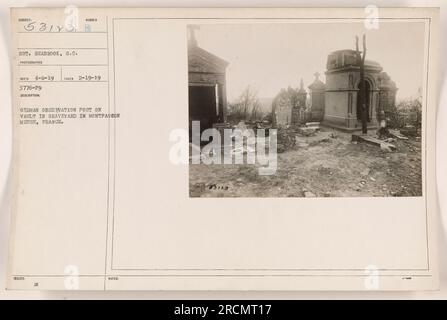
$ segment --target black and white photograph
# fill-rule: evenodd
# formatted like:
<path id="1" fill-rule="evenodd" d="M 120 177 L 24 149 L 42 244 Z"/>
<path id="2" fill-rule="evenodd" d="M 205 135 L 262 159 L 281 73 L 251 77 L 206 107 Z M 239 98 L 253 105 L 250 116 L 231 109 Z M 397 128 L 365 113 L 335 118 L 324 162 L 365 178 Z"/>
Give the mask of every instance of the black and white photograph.
<path id="1" fill-rule="evenodd" d="M 422 196 L 423 150 L 422 129 L 424 125 L 423 98 L 426 83 L 424 73 L 426 32 L 424 23 L 419 21 L 399 22 L 389 20 L 374 26 L 366 26 L 363 21 L 280 23 L 223 24 L 188 25 L 188 76 L 190 147 L 189 184 L 190 197 L 415 197 Z"/>
<path id="2" fill-rule="evenodd" d="M 46 7 L 18 7 L 5 10 L 6 34 L 2 69 L 7 94 L 1 95 L 4 141 L 3 192 L 0 253 L 0 298 L 80 299 L 92 297 L 189 298 L 166 308 L 166 318 L 278 315 L 281 308 L 266 302 L 271 299 L 350 297 L 358 298 L 446 297 L 445 256 L 445 216 L 442 212 L 445 142 L 445 107 L 447 88 L 443 50 L 447 17 L 439 7 L 390 6 L 386 8 L 373 3 L 315 7 L 284 7 L 280 3 L 257 7 L 168 7 L 109 7 L 65 5 Z M 221 305 L 211 301 L 221 297 L 229 300 Z M 201 296 L 210 303 L 194 303 Z"/>

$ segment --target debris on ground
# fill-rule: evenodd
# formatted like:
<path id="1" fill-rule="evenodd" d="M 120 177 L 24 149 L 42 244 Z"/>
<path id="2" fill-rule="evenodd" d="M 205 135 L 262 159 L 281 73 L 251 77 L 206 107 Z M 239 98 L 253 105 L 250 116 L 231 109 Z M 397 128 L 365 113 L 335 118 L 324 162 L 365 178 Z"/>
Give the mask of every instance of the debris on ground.
<path id="1" fill-rule="evenodd" d="M 306 137 L 315 135 L 319 129 L 320 128 L 310 127 L 298 127 L 297 130 L 298 133 Z"/>
<path id="2" fill-rule="evenodd" d="M 321 130 L 320 129 L 320 122 L 307 122 L 306 124 L 305 122 L 305 127 L 313 129 L 317 131 Z"/>
<path id="3" fill-rule="evenodd" d="M 282 153 L 288 150 L 291 150 L 295 148 L 296 144 L 295 136 L 297 131 L 292 128 L 279 128 L 277 132 L 277 153 Z"/>
<path id="4" fill-rule="evenodd" d="M 418 131 L 416 127 L 411 125 L 408 125 L 400 129 L 400 134 L 411 137 L 413 137 L 417 136 L 418 132 Z"/>
<path id="5" fill-rule="evenodd" d="M 321 132 L 314 136 L 308 137 L 305 139 L 308 144 L 312 146 L 319 144 L 323 142 L 329 142 L 337 136 L 332 132 Z"/>
<path id="6" fill-rule="evenodd" d="M 306 198 L 312 197 L 316 197 L 316 195 L 309 191 L 305 191 L 307 192 L 304 192 L 304 197 L 308 197 Z"/>
<path id="7" fill-rule="evenodd" d="M 390 143 L 395 142 L 395 139 L 393 138 L 386 138 L 388 139 L 384 139 L 384 142 Z"/>
<path id="8" fill-rule="evenodd" d="M 370 172 L 370 170 L 371 169 L 367 168 L 361 172 L 359 173 L 363 176 L 368 176 Z"/>
<path id="9" fill-rule="evenodd" d="M 230 154 L 233 155 L 244 155 L 254 153 L 256 152 L 255 148 L 254 148 L 250 146 L 244 145 L 244 146 L 236 148 L 231 149 Z"/>
<path id="10" fill-rule="evenodd" d="M 260 176 L 258 170 L 260 164 L 252 165 L 245 164 L 241 165 L 232 164 L 228 165 L 189 164 L 190 188 L 190 197 L 306 197 L 305 191 L 308 197 L 324 197 L 328 196 L 333 197 L 360 196 L 377 197 L 392 196 L 401 197 L 422 196 L 422 178 L 421 141 L 420 137 L 410 137 L 406 140 L 397 138 L 393 143 L 397 148 L 392 152 L 382 152 L 380 148 L 367 143 L 352 143 L 350 133 L 336 132 L 336 138 L 329 137 L 329 142 L 322 142 L 309 145 L 304 149 L 299 147 L 296 137 L 316 140 L 318 136 L 325 136 L 333 133 L 331 129 L 322 127 L 320 132 L 314 137 L 304 137 L 295 131 L 291 136 L 295 142 L 295 147 L 277 155 L 277 169 L 274 175 Z"/>
<path id="11" fill-rule="evenodd" d="M 384 142 L 383 142 L 381 143 L 380 144 L 380 149 L 384 152 L 393 152 L 394 149 L 395 151 L 395 146 L 392 145 L 388 143 Z"/>
<path id="12" fill-rule="evenodd" d="M 305 188 L 303 188 L 302 192 L 304 197 L 310 198 L 315 197 L 316 197 L 316 195 L 310 191 Z"/>
<path id="13" fill-rule="evenodd" d="M 395 150 L 396 150 L 396 146 L 384 140 L 381 140 L 370 135 L 364 134 L 353 134 L 352 136 L 352 140 L 355 141 L 359 142 L 363 142 L 376 146 L 380 147 L 381 150 L 387 152 L 391 152 Z"/>
<path id="14" fill-rule="evenodd" d="M 394 138 L 402 140 L 408 140 L 408 137 L 405 136 L 398 131 L 396 130 L 389 130 L 389 134 Z"/>

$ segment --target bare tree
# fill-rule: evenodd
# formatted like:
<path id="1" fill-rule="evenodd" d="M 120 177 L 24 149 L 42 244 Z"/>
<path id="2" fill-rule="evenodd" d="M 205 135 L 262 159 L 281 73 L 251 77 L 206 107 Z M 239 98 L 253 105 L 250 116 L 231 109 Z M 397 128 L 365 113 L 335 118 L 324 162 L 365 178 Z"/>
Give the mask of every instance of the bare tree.
<path id="1" fill-rule="evenodd" d="M 359 65 L 360 69 L 360 73 L 359 96 L 359 100 L 361 113 L 362 131 L 363 134 L 367 134 L 367 125 L 368 117 L 366 105 L 365 79 L 364 72 L 365 74 L 364 68 L 366 53 L 366 37 L 367 36 L 363 35 L 363 54 L 359 50 L 359 46 L 358 42 L 359 42 L 358 36 L 356 36 L 356 51 L 357 61 Z"/>
<path id="2" fill-rule="evenodd" d="M 255 102 L 254 100 L 251 111 L 251 116 L 250 120 L 253 121 L 257 120 L 260 112 L 260 105 L 258 100 L 256 100 Z"/>
<path id="3" fill-rule="evenodd" d="M 239 97 L 237 101 L 230 105 L 230 112 L 234 119 L 241 120 L 257 120 L 261 115 L 262 117 L 261 110 L 261 104 L 257 95 L 257 92 L 249 86 L 247 86 Z"/>
<path id="4" fill-rule="evenodd" d="M 296 90 L 292 88 L 289 86 L 287 90 L 287 92 L 290 102 L 291 107 L 294 108 L 298 107 L 299 105 L 299 97 L 298 90 Z"/>

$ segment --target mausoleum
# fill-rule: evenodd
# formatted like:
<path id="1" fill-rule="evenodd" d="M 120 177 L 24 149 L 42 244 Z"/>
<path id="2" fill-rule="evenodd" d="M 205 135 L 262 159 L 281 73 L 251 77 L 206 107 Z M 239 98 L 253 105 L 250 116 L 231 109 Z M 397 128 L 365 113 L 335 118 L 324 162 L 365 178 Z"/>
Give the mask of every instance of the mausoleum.
<path id="1" fill-rule="evenodd" d="M 221 123 L 226 121 L 227 100 L 226 95 L 226 69 L 228 62 L 205 50 L 199 47 L 194 34 L 194 26 L 191 26 L 188 41 L 188 71 L 189 93 L 189 120 L 191 129 L 191 121 L 200 121 L 200 125 L 201 131 L 212 127 L 217 123 Z"/>
<path id="2" fill-rule="evenodd" d="M 359 130 L 361 127 L 361 117 L 360 106 L 358 97 L 360 85 L 360 67 L 357 59 L 355 50 L 341 50 L 332 52 L 328 57 L 327 62 L 325 97 L 325 104 L 323 120 L 323 124 L 333 127 L 350 131 Z M 395 96 L 397 89 L 394 83 L 386 73 L 382 71 L 383 69 L 379 63 L 369 60 L 365 60 L 365 73 L 364 77 L 365 85 L 365 96 L 367 112 L 368 128 L 376 128 L 378 111 L 389 109 L 395 102 Z"/>

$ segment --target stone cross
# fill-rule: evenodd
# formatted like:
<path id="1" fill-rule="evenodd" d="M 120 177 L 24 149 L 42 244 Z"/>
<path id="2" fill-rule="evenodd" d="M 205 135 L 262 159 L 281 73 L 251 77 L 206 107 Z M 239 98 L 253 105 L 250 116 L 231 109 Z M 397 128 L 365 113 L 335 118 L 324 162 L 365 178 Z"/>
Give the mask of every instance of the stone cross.
<path id="1" fill-rule="evenodd" d="M 196 46 L 197 46 L 197 41 L 195 35 L 195 30 L 199 30 L 200 28 L 200 26 L 195 25 L 191 25 L 189 28 L 189 44 Z"/>

